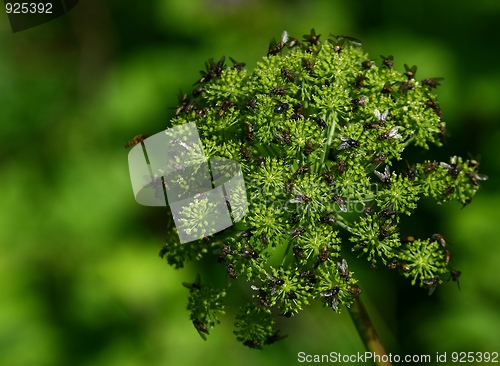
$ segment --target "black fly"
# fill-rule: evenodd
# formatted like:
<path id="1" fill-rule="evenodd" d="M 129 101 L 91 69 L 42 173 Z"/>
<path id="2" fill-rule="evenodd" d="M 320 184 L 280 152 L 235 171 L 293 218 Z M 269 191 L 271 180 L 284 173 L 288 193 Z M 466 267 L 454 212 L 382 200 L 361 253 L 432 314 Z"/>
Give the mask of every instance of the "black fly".
<path id="1" fill-rule="evenodd" d="M 399 92 L 399 93 L 403 94 L 410 90 L 411 90 L 414 88 L 414 84 L 411 82 L 405 81 L 400 83 Z"/>
<path id="2" fill-rule="evenodd" d="M 433 173 L 437 168 L 440 165 L 436 162 L 428 162 L 424 168 L 424 173 L 427 174 Z"/>
<path id="3" fill-rule="evenodd" d="M 406 160 L 407 169 L 406 173 L 408 178 L 410 181 L 414 181 L 416 177 L 415 165 L 410 165 Z"/>
<path id="4" fill-rule="evenodd" d="M 281 104 L 277 104 L 274 108 L 274 113 L 281 114 L 285 113 L 288 109 L 289 107 L 288 103 L 279 103 Z"/>
<path id="5" fill-rule="evenodd" d="M 286 86 L 282 86 L 280 87 L 274 88 L 270 90 L 269 94 L 272 96 L 282 96 L 286 95 Z"/>
<path id="6" fill-rule="evenodd" d="M 265 158 L 262 156 L 258 156 L 256 160 L 257 167 L 258 165 L 260 168 L 264 168 L 265 166 Z"/>
<path id="7" fill-rule="evenodd" d="M 311 61 L 305 58 L 302 58 L 302 66 L 306 68 L 307 71 L 308 69 L 309 75 L 314 76 L 314 62 Z"/>
<path id="8" fill-rule="evenodd" d="M 294 198 L 289 201 L 289 203 L 296 204 L 296 203 L 303 204 L 311 202 L 312 200 L 311 198 L 299 192 L 298 193 Z"/>
<path id="9" fill-rule="evenodd" d="M 251 108 L 252 109 L 256 109 L 257 107 L 257 102 L 255 98 L 250 98 L 247 103 L 247 107 Z"/>
<path id="10" fill-rule="evenodd" d="M 378 237 L 379 241 L 382 241 L 386 239 L 390 234 L 391 224 L 389 223 L 384 226 L 379 228 L 379 233 Z"/>
<path id="11" fill-rule="evenodd" d="M 315 30 L 313 27 L 310 32 L 310 34 L 303 35 L 304 41 L 309 43 L 312 45 L 317 45 L 319 41 L 320 34 L 316 35 Z"/>
<path id="12" fill-rule="evenodd" d="M 216 64 L 213 59 L 209 59 L 209 61 L 205 63 L 206 71 L 200 71 L 202 78 L 197 82 L 194 84 L 202 84 L 207 82 L 217 77 L 221 76 L 224 69 L 225 58 L 223 55 L 222 57 Z"/>
<path id="13" fill-rule="evenodd" d="M 327 261 L 329 257 L 329 251 L 327 246 L 322 246 L 324 247 L 320 248 L 319 255 L 318 254 L 319 259 L 315 267 L 316 268 L 320 265 Z"/>
<path id="14" fill-rule="evenodd" d="M 301 247 L 297 245 L 293 247 L 293 252 L 297 258 L 307 259 L 305 253 Z"/>
<path id="15" fill-rule="evenodd" d="M 385 57 L 381 55 L 380 57 L 383 59 L 383 63 L 386 67 L 391 68 L 393 68 L 394 60 L 392 55 Z"/>
<path id="16" fill-rule="evenodd" d="M 260 239 L 264 248 L 266 248 L 268 245 L 268 240 L 266 235 L 263 231 L 260 236 Z"/>
<path id="17" fill-rule="evenodd" d="M 340 286 L 336 286 L 331 289 L 327 291 L 321 292 L 320 295 L 324 297 L 326 302 L 334 311 L 337 309 L 339 304 L 338 295 L 340 291 Z"/>
<path id="18" fill-rule="evenodd" d="M 457 282 L 457 284 L 460 291 L 459 277 L 461 276 L 461 272 L 457 270 L 452 270 L 450 271 L 451 279 L 456 282 Z"/>
<path id="19" fill-rule="evenodd" d="M 375 118 L 376 116 L 377 121 L 380 126 L 384 126 L 386 122 L 386 119 L 388 115 L 389 111 L 387 110 L 381 113 L 378 109 L 375 109 L 374 112 Z"/>
<path id="20" fill-rule="evenodd" d="M 346 166 L 346 164 L 344 160 L 340 160 L 337 164 L 336 169 L 337 167 L 337 172 L 340 176 L 341 175 L 345 172 Z"/>
<path id="21" fill-rule="evenodd" d="M 246 64 L 244 63 L 240 63 L 235 60 L 231 57 L 229 57 L 231 61 L 233 64 L 234 69 L 238 71 L 239 72 L 244 68 Z"/>
<path id="22" fill-rule="evenodd" d="M 365 96 L 361 96 L 363 97 L 351 99 L 353 100 L 351 102 L 353 106 L 353 107 L 352 111 L 355 112 L 357 111 L 359 107 L 363 107 L 366 103 L 368 100 L 369 99 Z"/>
<path id="23" fill-rule="evenodd" d="M 306 228 L 302 228 L 298 227 L 300 228 L 295 228 L 292 233 L 291 240 L 295 239 L 296 238 L 306 232 Z"/>
<path id="24" fill-rule="evenodd" d="M 341 135 L 339 135 L 339 139 L 340 138 L 342 142 L 337 148 L 337 150 L 342 150 L 352 148 L 357 148 L 360 146 L 360 142 L 351 138 L 345 137 Z"/>
<path id="25" fill-rule="evenodd" d="M 312 117 L 312 118 L 318 125 L 321 129 L 325 129 L 327 127 L 326 123 L 322 118 L 318 117 Z"/>
<path id="26" fill-rule="evenodd" d="M 369 161 L 373 164 L 377 166 L 384 162 L 387 159 L 388 155 L 389 154 L 382 154 L 380 155 L 375 156 Z"/>
<path id="27" fill-rule="evenodd" d="M 350 279 L 350 270 L 349 272 L 347 261 L 344 259 L 343 258 L 341 262 L 337 262 L 337 266 L 341 275 L 346 282 L 348 282 Z"/>
<path id="28" fill-rule="evenodd" d="M 263 289 L 258 287 L 254 285 L 251 285 L 251 289 L 259 292 L 256 296 L 259 301 L 263 306 L 268 307 L 269 307 L 266 297 L 267 297 L 267 293 Z"/>
<path id="29" fill-rule="evenodd" d="M 334 225 L 336 222 L 336 220 L 332 217 L 329 215 L 327 215 L 320 218 L 319 221 L 325 224 L 332 225 Z"/>
<path id="30" fill-rule="evenodd" d="M 350 36 L 340 35 L 336 36 L 333 37 L 335 37 L 339 40 L 340 39 L 346 40 L 358 46 L 362 46 L 362 42 L 358 39 Z"/>
<path id="31" fill-rule="evenodd" d="M 292 176 L 289 181 L 285 183 L 285 191 L 287 195 L 288 195 L 292 194 L 293 190 L 294 183 L 294 179 Z"/>
<path id="32" fill-rule="evenodd" d="M 314 150 L 313 144 L 311 140 L 307 140 L 307 141 L 304 147 L 303 152 L 304 150 L 304 155 L 309 156 Z"/>
<path id="33" fill-rule="evenodd" d="M 455 191 L 455 187 L 453 186 L 451 186 L 449 187 L 443 191 L 443 194 L 446 195 L 450 195 L 454 193 Z"/>
<path id="34" fill-rule="evenodd" d="M 396 126 L 391 129 L 378 136 L 378 139 L 381 140 L 388 140 L 401 139 L 402 137 L 401 135 L 397 133 L 400 127 L 401 126 Z"/>
<path id="35" fill-rule="evenodd" d="M 395 211 L 393 209 L 393 205 L 392 203 L 386 207 L 381 211 L 378 213 L 378 217 L 382 218 L 386 218 L 390 216 L 399 214 L 401 212 Z"/>
<path id="36" fill-rule="evenodd" d="M 404 64 L 405 70 L 406 70 L 405 75 L 407 76 L 409 80 L 414 79 L 415 76 L 417 71 L 417 67 L 418 66 L 414 65 L 410 68 L 407 64 Z"/>
<path id="37" fill-rule="evenodd" d="M 268 56 L 273 55 L 275 55 L 281 52 L 289 38 L 287 31 L 283 31 L 280 42 L 277 44 L 274 38 L 269 45 Z"/>
<path id="38" fill-rule="evenodd" d="M 302 103 L 299 102 L 297 105 L 295 105 L 293 109 L 294 113 L 291 115 L 290 120 L 292 121 L 296 121 L 303 120 L 304 118 L 303 111 L 303 107 Z"/>
<path id="39" fill-rule="evenodd" d="M 289 133 L 290 132 L 285 131 L 284 130 L 282 135 L 280 135 L 276 136 L 287 145 L 290 146 L 292 146 L 292 142 L 291 137 Z"/>
<path id="40" fill-rule="evenodd" d="M 390 94 L 394 91 L 389 81 L 385 83 L 381 91 L 382 94 Z"/>
<path id="41" fill-rule="evenodd" d="M 422 81 L 422 85 L 426 85 L 432 88 L 436 88 L 441 85 L 439 82 L 440 81 L 444 80 L 444 78 L 440 77 L 434 77 L 436 78 L 431 78 L 423 79 Z"/>
<path id="42" fill-rule="evenodd" d="M 295 76 L 290 70 L 282 68 L 281 70 L 281 74 L 289 81 L 293 83 L 296 81 L 296 77 Z"/>
<path id="43" fill-rule="evenodd" d="M 358 296 L 362 293 L 362 289 L 358 286 L 357 285 L 353 285 L 353 286 L 349 288 L 349 293 L 353 296 Z"/>
<path id="44" fill-rule="evenodd" d="M 237 278 L 237 274 L 235 269 L 234 268 L 233 264 L 229 263 L 227 266 L 227 272 L 231 278 L 235 279 Z"/>
<path id="45" fill-rule="evenodd" d="M 424 287 L 428 289 L 429 289 L 428 295 L 430 296 L 435 290 L 438 284 L 439 284 L 441 280 L 437 275 L 436 277 L 429 279 L 423 281 Z"/>
<path id="46" fill-rule="evenodd" d="M 209 334 L 209 331 L 207 327 L 197 320 L 193 320 L 193 324 L 196 329 L 203 340 L 206 340 L 206 338 L 205 334 Z"/>
<path id="47" fill-rule="evenodd" d="M 487 180 L 488 178 L 489 177 L 483 174 L 479 174 L 474 172 L 467 172 L 466 174 L 469 178 L 472 184 L 476 186 L 479 186 L 478 180 Z"/>
<path id="48" fill-rule="evenodd" d="M 233 108 L 237 105 L 235 103 L 230 100 L 226 100 L 220 103 L 218 115 L 221 117 L 224 115 L 229 108 Z"/>
<path id="49" fill-rule="evenodd" d="M 329 186 L 335 186 L 334 178 L 333 177 L 329 172 L 326 172 L 322 174 L 322 176 L 326 182 L 327 182 Z"/>
<path id="50" fill-rule="evenodd" d="M 299 39 L 292 37 L 294 38 L 291 38 L 289 37 L 288 47 L 291 48 L 298 46 L 302 45 L 301 44 L 300 40 L 297 40 Z"/>
<path id="51" fill-rule="evenodd" d="M 444 255 L 445 263 L 448 264 L 451 260 L 452 256 L 450 251 L 446 250 L 444 250 Z"/>
<path id="52" fill-rule="evenodd" d="M 365 79 L 364 75 L 360 74 L 358 74 L 356 80 L 355 84 L 354 85 L 356 89 L 360 89 L 363 88 L 364 81 Z"/>
<path id="53" fill-rule="evenodd" d="M 436 233 L 431 236 L 431 240 L 432 242 L 436 242 L 444 248 L 446 245 L 446 239 L 440 234 Z"/>
<path id="54" fill-rule="evenodd" d="M 370 60 L 365 60 L 367 61 L 363 61 L 362 64 L 363 68 L 368 69 L 370 69 L 372 66 L 373 68 L 374 62 Z"/>
<path id="55" fill-rule="evenodd" d="M 391 173 L 390 169 L 388 165 L 386 165 L 383 173 L 380 172 L 375 170 L 374 172 L 381 181 L 389 188 L 391 188 Z"/>
<path id="56" fill-rule="evenodd" d="M 428 99 L 425 103 L 426 106 L 430 108 L 441 118 L 442 116 L 442 111 L 441 111 L 439 103 L 431 98 L 432 97 L 428 96 L 427 95 Z"/>
<path id="57" fill-rule="evenodd" d="M 285 282 L 284 280 L 276 278 L 268 274 L 267 276 L 268 276 L 270 280 L 270 284 L 272 287 L 270 295 L 273 296 L 277 293 L 279 289 Z"/>
<path id="58" fill-rule="evenodd" d="M 252 159 L 251 152 L 243 146 L 241 146 L 240 149 L 242 155 L 245 160 L 249 163 L 253 162 L 252 161 Z"/>
<path id="59" fill-rule="evenodd" d="M 333 196 L 332 196 L 335 203 L 339 207 L 342 212 L 347 212 L 347 203 L 345 199 L 339 195 L 333 194 Z"/>
<path id="60" fill-rule="evenodd" d="M 249 141 L 255 141 L 255 137 L 253 133 L 253 125 L 249 123 L 246 126 L 247 137 Z"/>
<path id="61" fill-rule="evenodd" d="M 251 246 L 248 246 L 248 248 L 245 248 L 241 249 L 240 253 L 243 259 L 256 259 L 260 256 L 259 255 Z"/>
<path id="62" fill-rule="evenodd" d="M 310 173 L 310 169 L 311 163 L 308 163 L 299 168 L 294 174 L 295 174 L 295 176 L 301 175 L 306 173 Z"/>
<path id="63" fill-rule="evenodd" d="M 131 147 L 141 143 L 149 136 L 143 134 L 142 135 L 138 135 L 136 136 L 131 140 L 125 144 L 125 148 Z"/>
<path id="64" fill-rule="evenodd" d="M 457 156 L 453 156 L 451 163 L 452 164 L 449 164 L 442 162 L 439 164 L 443 167 L 446 168 L 453 179 L 457 179 L 458 176 L 460 171 L 458 168 L 458 158 Z"/>

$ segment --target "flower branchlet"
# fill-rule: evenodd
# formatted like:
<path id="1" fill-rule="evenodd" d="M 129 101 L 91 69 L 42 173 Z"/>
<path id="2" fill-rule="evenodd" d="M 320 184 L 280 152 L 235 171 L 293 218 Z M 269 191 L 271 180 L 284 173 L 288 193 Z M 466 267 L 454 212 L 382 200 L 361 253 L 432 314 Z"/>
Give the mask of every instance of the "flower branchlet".
<path id="1" fill-rule="evenodd" d="M 238 341 L 251 348 L 260 349 L 265 345 L 273 344 L 275 342 L 285 337 L 281 335 L 279 330 L 276 329 L 275 321 L 269 308 L 265 308 L 254 303 L 249 303 L 242 307 L 236 317 L 235 327 L 236 329 L 234 332 Z"/>
<path id="2" fill-rule="evenodd" d="M 195 280 L 192 284 L 184 283 L 182 284 L 190 290 L 189 294 L 187 310 L 191 311 L 191 319 L 200 336 L 205 340 L 211 328 L 212 328 L 221 321 L 217 318 L 225 313 L 225 306 L 223 303 L 223 299 L 226 295 L 225 290 L 218 291 L 210 285 L 203 285 L 201 282 L 200 277 L 198 274 Z"/>
<path id="3" fill-rule="evenodd" d="M 390 56 L 374 61 L 363 51 L 360 40 L 344 36 L 319 37 L 313 29 L 301 41 L 284 33 L 280 42 L 271 43 L 268 53 L 252 72 L 233 60 L 233 67 L 227 67 L 224 59 L 208 61 L 191 99 L 184 95 L 172 121 L 173 126 L 196 122 L 207 158 L 226 158 L 238 161 L 244 173 L 249 209 L 245 217 L 234 226 L 208 238 L 182 245 L 174 240 L 175 228 L 171 232 L 162 253 L 173 266 L 182 267 L 184 262 L 208 256 L 221 263 L 221 270 L 227 271 L 230 283 L 247 281 L 253 295 L 237 317 L 235 333 L 239 341 L 252 348 L 260 348 L 281 338 L 271 314 L 273 308 L 285 316 L 293 316 L 315 299 L 337 312 L 344 306 L 349 306 L 361 290 L 340 249 L 352 250 L 372 264 L 380 263 L 397 270 L 414 284 L 433 291 L 444 279 L 458 280 L 460 272 L 450 267 L 451 254 L 439 239 L 402 237 L 398 229 L 401 218 L 413 215 L 421 197 L 431 197 L 439 204 L 457 201 L 465 206 L 470 203 L 485 176 L 478 173 L 478 162 L 455 156 L 446 161 L 411 161 L 405 153 L 408 146 L 424 149 L 441 146 L 446 125 L 434 91 L 440 84 L 438 79 L 416 80 L 417 67 L 405 65 L 405 72 L 398 71 L 394 58 Z M 217 322 L 224 309 L 221 303 L 224 293 L 195 283 L 190 286 L 189 308 L 193 325 L 204 336 Z M 184 213 L 186 227 L 203 232 L 203 222 L 197 222 L 198 212 Z"/>

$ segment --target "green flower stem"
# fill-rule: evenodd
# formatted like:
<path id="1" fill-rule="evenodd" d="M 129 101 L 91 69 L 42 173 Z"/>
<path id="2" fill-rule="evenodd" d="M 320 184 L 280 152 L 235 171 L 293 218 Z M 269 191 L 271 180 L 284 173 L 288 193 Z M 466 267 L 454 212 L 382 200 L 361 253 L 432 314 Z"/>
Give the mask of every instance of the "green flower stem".
<path id="1" fill-rule="evenodd" d="M 273 156 L 278 156 L 280 155 L 278 150 L 272 146 L 271 145 L 259 144 L 255 144 L 255 148 L 256 148 L 258 152 L 264 156 L 275 157 Z"/>
<path id="2" fill-rule="evenodd" d="M 292 242 L 290 241 L 289 240 L 287 246 L 283 255 L 283 257 L 282 261 L 281 266 L 284 267 L 286 259 L 288 256 L 288 254 L 290 250 Z"/>
<path id="3" fill-rule="evenodd" d="M 404 147 L 405 148 L 411 145 L 415 140 L 415 136 L 413 136 L 406 141 L 405 142 L 403 145 Z"/>
<path id="4" fill-rule="evenodd" d="M 328 155 L 333 139 L 334 136 L 337 123 L 337 113 L 333 111 L 332 123 L 329 128 L 328 133 L 327 140 L 324 149 L 323 154 L 320 165 L 316 167 L 316 171 L 320 171 L 324 165 Z"/>
<path id="5" fill-rule="evenodd" d="M 351 231 L 351 228 L 348 221 L 342 217 L 338 215 L 336 217 L 336 224 L 349 232 Z"/>
<path id="6" fill-rule="evenodd" d="M 360 297 L 357 297 L 348 309 L 351 318 L 367 350 L 378 355 L 382 358 L 387 355 L 385 350 L 380 340 L 368 314 L 362 302 Z M 393 365 L 389 362 L 379 361 L 374 363 L 378 366 L 388 366 Z"/>

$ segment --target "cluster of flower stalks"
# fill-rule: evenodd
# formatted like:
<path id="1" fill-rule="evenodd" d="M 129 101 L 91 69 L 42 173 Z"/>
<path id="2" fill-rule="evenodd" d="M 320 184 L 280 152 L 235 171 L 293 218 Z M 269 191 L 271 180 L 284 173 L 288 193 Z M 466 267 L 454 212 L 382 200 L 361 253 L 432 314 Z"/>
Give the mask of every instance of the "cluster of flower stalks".
<path id="1" fill-rule="evenodd" d="M 219 61 L 209 60 L 191 95 L 181 95 L 172 127 L 195 121 L 207 159 L 226 158 L 240 162 L 247 190 L 248 212 L 242 220 L 229 229 L 201 240 L 180 245 L 173 226 L 160 255 L 178 269 L 187 261 L 207 257 L 220 265 L 227 278 L 227 288 L 216 289 L 206 277 L 185 285 L 189 290 L 189 308 L 194 326 L 204 339 L 225 311 L 224 297 L 228 288 L 236 286 L 247 288 L 248 300 L 236 316 L 235 333 L 238 340 L 249 347 L 259 348 L 283 337 L 275 327 L 274 315 L 294 316 L 312 301 L 320 301 L 335 312 L 352 304 L 353 299 L 361 293 L 361 287 L 342 254 L 351 251 L 373 268 L 387 266 L 432 293 L 439 284 L 450 279 L 457 281 L 460 274 L 450 263 L 451 254 L 444 238 L 437 233 L 423 239 L 402 235 L 399 230 L 400 220 L 414 213 L 421 198 L 430 197 L 438 204 L 453 201 L 468 205 L 485 176 L 478 173 L 478 162 L 454 156 L 445 161 L 415 161 L 405 155 L 407 148 L 426 150 L 441 146 L 446 129 L 435 93 L 441 78 L 416 79 L 417 67 L 404 64 L 404 71 L 395 70 L 392 56 L 371 59 L 363 50 L 359 40 L 345 36 L 322 36 L 314 30 L 300 38 L 293 38 L 284 32 L 279 42 L 271 42 L 267 54 L 253 71 L 245 70 L 245 64 L 232 59 L 229 66 L 223 56 Z M 203 228 L 202 213 L 184 212 L 192 227 Z"/>

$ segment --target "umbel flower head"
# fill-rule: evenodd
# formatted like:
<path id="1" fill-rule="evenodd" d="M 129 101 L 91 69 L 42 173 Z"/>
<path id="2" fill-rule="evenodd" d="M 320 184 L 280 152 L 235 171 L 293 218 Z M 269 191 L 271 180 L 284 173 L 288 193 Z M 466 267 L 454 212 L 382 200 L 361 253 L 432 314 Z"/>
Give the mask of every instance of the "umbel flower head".
<path id="1" fill-rule="evenodd" d="M 484 177 L 478 173 L 478 162 L 455 156 L 446 161 L 412 161 L 406 154 L 409 146 L 426 150 L 441 146 L 446 129 L 434 90 L 440 85 L 438 78 L 416 79 L 417 66 L 404 65 L 405 71 L 397 71 L 392 55 L 373 60 L 363 51 L 360 40 L 345 36 L 322 37 L 313 29 L 300 40 L 284 32 L 279 42 L 271 42 L 267 54 L 253 71 L 246 70 L 243 63 L 231 59 L 232 67 L 227 65 L 223 56 L 219 61 L 208 60 L 191 96 L 181 95 L 172 127 L 195 121 L 207 159 L 231 159 L 239 162 L 244 174 L 249 210 L 243 219 L 232 227 L 210 237 L 180 245 L 173 227 L 160 254 L 178 269 L 186 262 L 206 256 L 220 263 L 221 271 L 227 271 L 228 283 L 248 287 L 252 294 L 237 317 L 235 334 L 240 342 L 252 348 L 260 348 L 281 338 L 271 311 L 289 317 L 296 314 L 312 301 L 320 301 L 335 312 L 350 306 L 354 298 L 361 293 L 361 287 L 342 254 L 351 250 L 373 267 L 384 265 L 394 269 L 417 285 L 428 289 L 430 294 L 444 280 L 458 281 L 460 272 L 450 266 L 451 254 L 444 238 L 439 233 L 427 238 L 402 237 L 398 229 L 401 218 L 414 214 L 421 197 L 432 197 L 438 204 L 453 201 L 468 205 Z M 198 279 L 189 287 L 191 318 L 197 330 L 205 337 L 224 312 L 223 297 L 228 289 L 216 289 L 208 283 L 210 278 Z M 197 214 L 187 212 L 184 217 L 196 220 Z M 186 225 L 202 225 L 195 221 Z"/>

